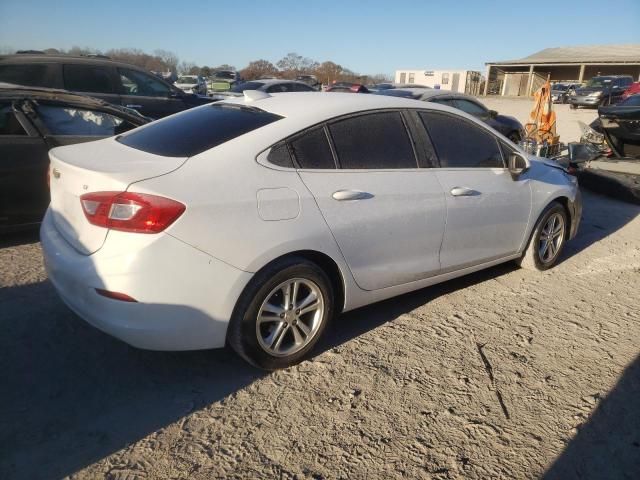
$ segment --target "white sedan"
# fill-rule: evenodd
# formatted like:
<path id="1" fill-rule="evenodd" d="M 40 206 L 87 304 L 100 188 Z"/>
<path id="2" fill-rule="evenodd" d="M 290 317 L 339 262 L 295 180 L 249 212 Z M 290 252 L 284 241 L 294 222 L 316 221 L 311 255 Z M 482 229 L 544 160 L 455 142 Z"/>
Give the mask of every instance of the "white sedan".
<path id="1" fill-rule="evenodd" d="M 136 347 L 161 350 L 213 349 L 228 344 L 252 364 L 267 369 L 286 367 L 306 357 L 336 314 L 508 261 L 543 270 L 556 264 L 565 243 L 576 234 L 582 210 L 577 180 L 552 161 L 529 157 L 506 138 L 465 113 L 445 106 L 394 97 L 321 93 L 269 93 L 246 90 L 244 97 L 188 110 L 109 139 L 53 149 L 50 153 L 51 203 L 41 228 L 45 265 L 52 282 L 67 305 L 94 326 Z"/>

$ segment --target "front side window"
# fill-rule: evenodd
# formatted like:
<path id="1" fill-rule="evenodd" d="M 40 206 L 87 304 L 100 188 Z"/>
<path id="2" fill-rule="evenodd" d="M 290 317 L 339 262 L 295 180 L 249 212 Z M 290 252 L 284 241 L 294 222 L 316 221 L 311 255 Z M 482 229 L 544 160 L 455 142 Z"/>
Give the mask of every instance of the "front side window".
<path id="1" fill-rule="evenodd" d="M 118 70 L 123 88 L 123 94 L 128 95 L 132 95 L 154 97 L 168 97 L 171 91 L 169 87 L 159 80 L 149 75 L 133 70 L 119 68 Z"/>
<path id="2" fill-rule="evenodd" d="M 335 169 L 335 164 L 334 159 L 323 127 L 318 127 L 298 137 L 290 142 L 295 158 L 300 168 L 307 169 Z"/>
<path id="3" fill-rule="evenodd" d="M 442 168 L 504 168 L 503 158 L 496 138 L 482 128 L 469 121 L 449 115 L 431 112 L 420 112 L 419 114 L 428 132 L 437 154 Z"/>
<path id="4" fill-rule="evenodd" d="M 26 86 L 51 86 L 46 84 L 47 64 L 37 64 L 15 65 L 10 64 L 8 65 L 0 65 L 0 82 Z"/>
<path id="5" fill-rule="evenodd" d="M 189 157 L 197 154 L 276 121 L 283 117 L 259 109 L 222 104 L 223 105 L 211 104 L 205 106 L 188 110 L 165 119 L 154 122 L 143 128 L 117 138 L 120 143 L 139 150 L 158 155 L 172 157 Z"/>
<path id="6" fill-rule="evenodd" d="M 13 136 L 18 135 L 20 136 L 27 135 L 27 133 L 22 126 L 16 117 L 12 107 L 11 103 L 0 103 L 0 136 L 4 136 L 9 135 Z"/>
<path id="7" fill-rule="evenodd" d="M 70 91 L 111 94 L 116 92 L 107 68 L 97 66 L 69 64 L 63 66 L 63 72 L 65 88 Z"/>
<path id="8" fill-rule="evenodd" d="M 135 127 L 134 126 L 120 118 L 107 113 L 70 107 L 53 105 L 39 105 L 37 108 L 38 115 L 48 130 L 52 135 L 83 136 L 97 136 L 101 137 L 112 136 L 126 131 Z"/>
<path id="9" fill-rule="evenodd" d="M 377 113 L 366 114 L 337 121 L 328 126 L 333 140 L 340 166 L 344 169 L 390 169 L 417 168 L 416 158 L 406 129 L 399 112 L 381 112 Z"/>

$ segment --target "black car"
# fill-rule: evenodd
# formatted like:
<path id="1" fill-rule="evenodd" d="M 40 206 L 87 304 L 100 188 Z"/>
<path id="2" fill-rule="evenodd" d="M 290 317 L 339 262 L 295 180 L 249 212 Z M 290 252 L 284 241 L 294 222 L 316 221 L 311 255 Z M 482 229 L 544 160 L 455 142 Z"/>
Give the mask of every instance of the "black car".
<path id="1" fill-rule="evenodd" d="M 375 94 L 403 97 L 429 102 L 437 103 L 459 109 L 481 120 L 517 144 L 524 137 L 524 129 L 521 123 L 513 117 L 499 114 L 496 111 L 490 110 L 472 96 L 467 95 L 444 90 L 423 87 L 421 88 L 399 88 L 391 89 L 375 92 Z"/>
<path id="2" fill-rule="evenodd" d="M 62 55 L 34 54 L 14 54 L 0 57 L 0 82 L 21 85 L 60 89 L 91 96 L 116 105 L 120 105 L 137 110 L 143 115 L 153 118 L 159 118 L 213 101 L 209 98 L 186 93 L 153 74 L 133 65 L 114 61 L 103 57 L 78 57 Z"/>
<path id="3" fill-rule="evenodd" d="M 0 232 L 11 230 L 39 223 L 43 217 L 49 202 L 49 194 L 47 173 L 49 163 L 48 152 L 50 148 L 95 140 L 119 134 L 149 122 L 149 119 L 132 110 L 96 99 L 58 90 L 12 86 L 0 83 Z"/>
<path id="4" fill-rule="evenodd" d="M 573 93 L 568 96 L 568 100 L 572 109 L 582 106 L 585 107 L 589 106 L 595 107 L 618 103 L 623 93 L 630 87 L 633 82 L 633 77 L 626 75 L 613 75 L 611 76 L 596 76 L 591 79 L 582 87 L 576 89 Z"/>
<path id="5" fill-rule="evenodd" d="M 600 107 L 598 111 L 600 126 L 607 142 L 616 156 L 624 158 L 633 158 L 640 159 L 640 94 L 636 94 L 628 97 L 616 105 Z"/>

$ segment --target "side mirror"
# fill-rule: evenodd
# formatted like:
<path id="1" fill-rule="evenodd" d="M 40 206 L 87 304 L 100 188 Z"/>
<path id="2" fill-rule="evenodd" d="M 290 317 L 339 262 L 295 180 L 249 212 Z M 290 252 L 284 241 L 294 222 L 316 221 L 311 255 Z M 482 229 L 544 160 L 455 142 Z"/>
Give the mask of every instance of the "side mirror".
<path id="1" fill-rule="evenodd" d="M 527 171 L 529 167 L 528 163 L 524 157 L 518 153 L 513 153 L 509 156 L 508 163 L 508 169 L 513 176 L 516 177 Z"/>
<path id="2" fill-rule="evenodd" d="M 488 113 L 490 118 L 494 119 L 495 118 L 498 116 L 498 112 L 494 110 L 489 110 Z"/>

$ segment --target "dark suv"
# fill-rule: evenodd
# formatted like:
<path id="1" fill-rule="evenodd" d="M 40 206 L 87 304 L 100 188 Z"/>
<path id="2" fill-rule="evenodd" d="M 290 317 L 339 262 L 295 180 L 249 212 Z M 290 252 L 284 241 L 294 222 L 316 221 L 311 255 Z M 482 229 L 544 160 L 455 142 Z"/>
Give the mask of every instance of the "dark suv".
<path id="1" fill-rule="evenodd" d="M 0 55 L 0 82 L 19 85 L 63 89 L 76 93 L 92 96 L 113 104 L 120 105 L 139 111 L 142 115 L 153 118 L 159 118 L 206 103 L 210 103 L 213 99 L 185 93 L 156 76 L 136 66 L 98 57 L 78 57 L 61 55 L 33 54 Z"/>
<path id="2" fill-rule="evenodd" d="M 588 106 L 595 107 L 617 103 L 626 89 L 633 83 L 633 77 L 625 75 L 613 75 L 611 76 L 598 76 L 591 78 L 583 87 L 575 89 L 573 93 L 568 96 L 568 100 L 573 110 L 579 106 Z"/>

